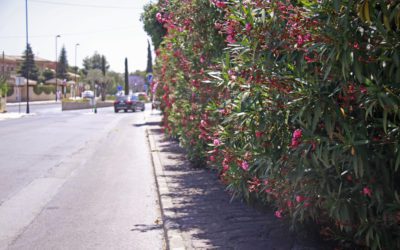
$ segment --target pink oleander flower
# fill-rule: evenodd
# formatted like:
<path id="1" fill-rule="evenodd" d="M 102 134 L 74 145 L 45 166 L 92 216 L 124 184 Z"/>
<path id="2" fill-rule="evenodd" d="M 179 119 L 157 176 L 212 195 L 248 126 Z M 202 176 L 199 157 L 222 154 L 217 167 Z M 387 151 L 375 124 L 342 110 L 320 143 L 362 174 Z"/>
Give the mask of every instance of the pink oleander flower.
<path id="1" fill-rule="evenodd" d="M 222 1 L 216 1 L 215 5 L 219 8 L 225 8 L 226 6 L 226 4 Z"/>
<path id="2" fill-rule="evenodd" d="M 213 162 L 215 161 L 215 157 L 213 155 L 209 157 L 210 161 Z"/>
<path id="3" fill-rule="evenodd" d="M 228 35 L 226 41 L 229 43 L 236 43 L 236 41 L 233 37 L 232 35 Z"/>
<path id="4" fill-rule="evenodd" d="M 266 189 L 265 192 L 269 194 L 270 193 L 272 193 L 272 189 L 270 188 Z"/>
<path id="5" fill-rule="evenodd" d="M 222 163 L 223 169 L 224 173 L 225 172 L 229 169 L 229 165 L 228 164 L 229 162 L 227 158 L 224 158 Z"/>
<path id="6" fill-rule="evenodd" d="M 245 28 L 247 32 L 250 32 L 252 29 L 252 25 L 250 23 L 246 23 Z"/>
<path id="7" fill-rule="evenodd" d="M 293 138 L 298 139 L 300 139 L 302 136 L 302 130 L 298 129 L 296 129 L 293 134 Z"/>
<path id="8" fill-rule="evenodd" d="M 363 94 L 367 94 L 368 91 L 366 87 L 365 86 L 361 86 L 360 89 L 361 93 Z"/>
<path id="9" fill-rule="evenodd" d="M 159 23 L 162 23 L 163 21 L 162 14 L 158 12 L 156 15 L 156 18 Z"/>
<path id="10" fill-rule="evenodd" d="M 293 134 L 291 142 L 291 147 L 293 148 L 297 148 L 300 144 L 301 141 L 300 140 L 302 136 L 302 130 L 298 129 L 296 129 Z"/>
<path id="11" fill-rule="evenodd" d="M 249 167 L 249 165 L 246 161 L 242 161 L 241 166 L 242 169 L 246 171 L 248 171 Z"/>
<path id="12" fill-rule="evenodd" d="M 283 212 L 280 208 L 280 210 L 275 211 L 275 216 L 280 219 L 282 218 L 282 212 Z"/>
<path id="13" fill-rule="evenodd" d="M 302 36 L 300 35 L 298 35 L 297 40 L 297 46 L 300 47 L 304 44 L 304 40 Z"/>
<path id="14" fill-rule="evenodd" d="M 288 202 L 287 200 L 287 206 L 290 208 L 294 207 L 294 206 L 293 202 L 289 200 Z"/>
<path id="15" fill-rule="evenodd" d="M 214 25 L 215 29 L 217 30 L 221 30 L 223 26 L 221 23 L 219 23 L 215 22 Z"/>
<path id="16" fill-rule="evenodd" d="M 295 198 L 298 203 L 305 201 L 307 199 L 303 196 L 299 195 L 298 194 Z"/>
<path id="17" fill-rule="evenodd" d="M 213 142 L 214 146 L 219 146 L 221 143 L 219 139 L 214 139 Z"/>
<path id="18" fill-rule="evenodd" d="M 263 134 L 263 132 L 259 131 L 257 131 L 255 132 L 256 138 L 260 138 Z"/>
<path id="19" fill-rule="evenodd" d="M 368 187 L 364 187 L 363 190 L 363 194 L 366 196 L 371 197 L 372 195 L 372 190 Z"/>
<path id="20" fill-rule="evenodd" d="M 206 121 L 202 120 L 201 120 L 200 125 L 204 128 L 208 126 L 206 125 L 208 125 Z"/>
<path id="21" fill-rule="evenodd" d="M 291 146 L 292 148 L 296 148 L 300 145 L 300 141 L 298 140 L 293 138 L 291 142 Z"/>

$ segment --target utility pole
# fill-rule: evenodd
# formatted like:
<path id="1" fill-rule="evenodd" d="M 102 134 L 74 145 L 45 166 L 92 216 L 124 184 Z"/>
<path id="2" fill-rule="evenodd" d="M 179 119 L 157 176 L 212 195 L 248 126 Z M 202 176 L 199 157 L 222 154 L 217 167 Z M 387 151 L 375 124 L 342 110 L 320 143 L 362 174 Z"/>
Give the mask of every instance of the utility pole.
<path id="1" fill-rule="evenodd" d="M 55 74 L 56 87 L 55 92 L 55 99 L 56 103 L 58 99 L 58 84 L 57 79 L 58 63 L 57 47 L 57 38 L 61 37 L 59 36 L 61 35 L 56 35 L 55 40 L 56 57 Z"/>
<path id="2" fill-rule="evenodd" d="M 77 46 L 81 45 L 78 43 L 76 43 L 75 46 L 75 84 L 74 95 L 76 100 L 76 91 L 78 86 L 77 81 L 77 70 L 78 72 L 77 63 Z"/>
<path id="3" fill-rule="evenodd" d="M 27 70 L 26 78 L 27 96 L 26 113 L 28 114 L 30 113 L 29 106 L 29 67 L 28 50 L 28 15 L 28 2 L 29 1 L 25 0 L 26 10 L 26 53 L 27 67 L 26 71 Z"/>

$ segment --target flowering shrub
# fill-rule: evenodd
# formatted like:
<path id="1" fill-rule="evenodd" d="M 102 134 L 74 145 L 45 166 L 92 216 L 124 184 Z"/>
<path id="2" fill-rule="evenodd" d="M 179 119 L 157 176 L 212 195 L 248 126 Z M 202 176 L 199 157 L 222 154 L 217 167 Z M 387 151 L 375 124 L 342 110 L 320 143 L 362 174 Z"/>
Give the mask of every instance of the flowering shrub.
<path id="1" fill-rule="evenodd" d="M 211 65 L 212 58 L 218 58 L 222 53 L 224 44 L 223 38 L 214 27 L 215 20 L 222 15 L 209 1 L 161 1 L 158 5 L 159 12 L 155 15 L 155 19 L 164 26 L 167 32 L 162 44 L 157 52 L 157 60 L 156 73 L 159 84 L 158 91 L 161 96 L 164 114 L 164 123 L 166 132 L 173 136 L 179 137 L 182 146 L 188 149 L 188 155 L 190 160 L 198 165 L 204 165 L 206 157 L 206 142 L 209 138 L 208 131 L 209 122 L 206 109 L 208 100 L 217 98 L 219 92 L 215 92 L 205 72 Z"/>
<path id="2" fill-rule="evenodd" d="M 154 18 L 163 24 L 168 31 L 157 54 L 157 74 L 160 94 L 163 99 L 165 128 L 168 133 L 179 138 L 183 147 L 188 150 L 190 159 L 218 169 L 222 180 L 233 195 L 274 204 L 277 218 L 291 218 L 295 222 L 312 221 L 320 225 L 321 233 L 327 237 L 375 249 L 400 249 L 400 200 L 399 196 L 400 136 L 400 38 L 400 4 L 395 1 L 372 0 L 292 1 L 187 0 L 183 1 L 162 1 L 158 3 L 161 11 Z"/>

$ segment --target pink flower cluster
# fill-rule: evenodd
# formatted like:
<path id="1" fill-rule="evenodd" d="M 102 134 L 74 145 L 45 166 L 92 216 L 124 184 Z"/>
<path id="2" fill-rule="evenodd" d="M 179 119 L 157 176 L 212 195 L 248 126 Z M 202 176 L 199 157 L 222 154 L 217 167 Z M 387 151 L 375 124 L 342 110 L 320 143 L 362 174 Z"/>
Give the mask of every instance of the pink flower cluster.
<path id="1" fill-rule="evenodd" d="M 283 217 L 283 211 L 284 210 L 280 209 L 276 211 L 275 212 L 275 216 L 280 219 Z"/>
<path id="2" fill-rule="evenodd" d="M 372 190 L 368 187 L 364 187 L 363 190 L 363 194 L 366 196 L 371 197 L 372 195 Z"/>
<path id="3" fill-rule="evenodd" d="M 291 146 L 292 148 L 296 148 L 300 145 L 301 141 L 302 134 L 302 130 L 298 129 L 296 129 L 293 134 L 292 140 L 291 142 Z"/>
<path id="4" fill-rule="evenodd" d="M 297 46 L 300 47 L 306 42 L 312 41 L 311 40 L 311 36 L 310 34 L 302 35 L 299 34 L 297 37 Z"/>
<path id="5" fill-rule="evenodd" d="M 249 165 L 246 161 L 242 161 L 240 167 L 241 165 L 241 167 L 244 171 L 248 171 L 249 167 Z"/>
<path id="6" fill-rule="evenodd" d="M 162 24 L 163 22 L 164 24 L 165 20 L 162 15 L 162 14 L 158 12 L 156 15 L 156 18 L 158 22 Z"/>
<path id="7" fill-rule="evenodd" d="M 225 2 L 223 1 L 221 1 L 213 0 L 213 4 L 214 3 L 216 7 L 221 8 L 225 8 L 227 6 Z"/>

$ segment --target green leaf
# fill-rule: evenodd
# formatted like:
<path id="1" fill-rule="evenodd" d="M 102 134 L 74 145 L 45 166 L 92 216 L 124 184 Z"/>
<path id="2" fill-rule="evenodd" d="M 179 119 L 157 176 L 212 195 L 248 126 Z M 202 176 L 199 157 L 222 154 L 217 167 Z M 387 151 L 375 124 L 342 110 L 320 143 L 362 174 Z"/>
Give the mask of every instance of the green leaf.
<path id="1" fill-rule="evenodd" d="M 355 60 L 354 61 L 354 70 L 356 77 L 359 82 L 363 82 L 364 79 L 362 73 L 362 68 L 360 63 L 359 63 L 357 59 Z"/>
<path id="2" fill-rule="evenodd" d="M 397 156 L 395 164 L 395 172 L 397 172 L 400 165 L 400 150 L 398 147 L 397 152 Z"/>
<path id="3" fill-rule="evenodd" d="M 387 125 L 388 119 L 387 121 L 388 115 L 388 111 L 386 110 L 384 110 L 383 117 L 383 128 L 385 133 L 387 134 Z"/>

